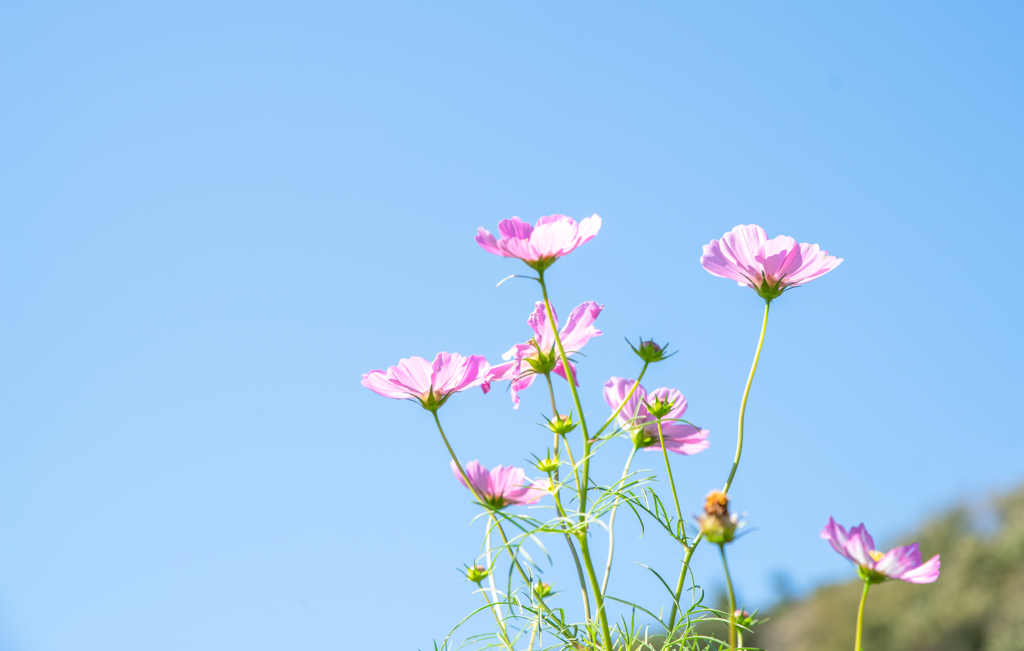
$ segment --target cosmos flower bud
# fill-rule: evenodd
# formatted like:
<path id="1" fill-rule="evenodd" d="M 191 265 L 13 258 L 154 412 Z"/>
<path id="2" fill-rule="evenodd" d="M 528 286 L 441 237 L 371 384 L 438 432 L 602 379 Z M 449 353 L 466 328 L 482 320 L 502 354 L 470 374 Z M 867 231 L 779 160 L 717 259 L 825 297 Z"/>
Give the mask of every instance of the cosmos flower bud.
<path id="1" fill-rule="evenodd" d="M 466 578 L 479 586 L 489 575 L 490 573 L 486 568 L 480 565 L 475 565 L 466 569 Z"/>
<path id="2" fill-rule="evenodd" d="M 635 346 L 627 340 L 627 342 L 635 353 L 646 363 L 655 363 L 668 358 L 672 354 L 665 354 L 665 349 L 668 345 L 667 343 L 663 346 L 656 343 L 652 340 L 641 340 L 639 346 Z"/>
<path id="3" fill-rule="evenodd" d="M 548 422 L 549 428 L 553 432 L 559 435 L 565 435 L 572 431 L 578 425 L 573 422 L 571 415 L 564 414 L 556 416 Z"/>
<path id="4" fill-rule="evenodd" d="M 551 594 L 551 586 L 547 583 L 539 581 L 533 585 L 533 591 L 536 596 L 541 599 L 545 598 Z"/>
<path id="5" fill-rule="evenodd" d="M 706 498 L 704 513 L 698 520 L 700 529 L 709 542 L 717 544 L 725 544 L 733 541 L 738 525 L 738 517 L 734 514 L 730 515 L 728 508 L 729 500 L 724 492 L 715 490 L 708 494 Z"/>
<path id="6" fill-rule="evenodd" d="M 738 625 L 748 628 L 765 620 L 760 620 L 756 619 L 758 611 L 756 610 L 752 613 L 747 612 L 741 608 L 734 610 L 733 617 Z"/>
<path id="7" fill-rule="evenodd" d="M 537 469 L 541 472 L 548 473 L 552 473 L 558 470 L 559 465 L 559 461 L 557 457 L 556 458 L 546 457 L 546 458 L 539 460 L 536 464 Z"/>
<path id="8" fill-rule="evenodd" d="M 670 395 L 664 394 L 662 395 L 654 395 L 648 398 L 644 403 L 650 415 L 656 419 L 664 418 L 674 409 L 674 403 Z"/>

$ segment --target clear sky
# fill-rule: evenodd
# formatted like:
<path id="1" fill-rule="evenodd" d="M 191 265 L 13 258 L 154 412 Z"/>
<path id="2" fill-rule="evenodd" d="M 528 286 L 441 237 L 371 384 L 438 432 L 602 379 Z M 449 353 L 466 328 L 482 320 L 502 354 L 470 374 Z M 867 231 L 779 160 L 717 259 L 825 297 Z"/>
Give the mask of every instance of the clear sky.
<path id="1" fill-rule="evenodd" d="M 549 272 L 553 302 L 564 313 L 586 299 L 607 305 L 579 370 L 587 412 L 605 416 L 600 387 L 610 375 L 633 376 L 639 366 L 622 337 L 655 336 L 681 352 L 650 372 L 648 387 L 675 386 L 687 394 L 692 418 L 711 430 L 711 449 L 675 464 L 685 509 L 696 513 L 707 490 L 722 483 L 733 452 L 736 412 L 760 325 L 761 299 L 699 267 L 701 246 L 742 222 L 820 245 L 846 260 L 836 271 L 776 301 L 748 412 L 748 444 L 733 495 L 756 531 L 733 546 L 732 557 L 741 603 L 770 605 L 782 576 L 798 591 L 853 574 L 817 535 L 830 514 L 849 525 L 864 520 L 884 545 L 951 503 L 1015 486 L 1024 476 L 1020 399 L 1024 106 L 1024 7 L 1017 3 L 364 3 L 9 3 L 0 10 L 0 650 L 428 649 L 479 600 L 455 571 L 476 553 L 480 530 L 426 411 L 372 394 L 358 384 L 362 372 L 445 350 L 499 357 L 524 337 L 537 288 L 525 281 L 494 284 L 523 265 L 488 255 L 472 241 L 476 228 L 513 216 L 601 214 L 602 233 Z M 456 396 L 441 412 L 461 457 L 516 465 L 550 443 L 536 423 L 546 410 L 543 392 L 528 390 L 518 411 L 501 388 Z M 677 550 L 622 518 L 620 564 L 610 590 L 659 607 L 658 587 L 634 559 L 673 571 Z M 595 471 L 605 479 L 620 469 L 628 444 L 610 443 Z M 705 549 L 695 567 L 709 590 L 721 589 L 719 565 Z M 573 609 L 572 576 L 554 541 L 556 583 Z"/>

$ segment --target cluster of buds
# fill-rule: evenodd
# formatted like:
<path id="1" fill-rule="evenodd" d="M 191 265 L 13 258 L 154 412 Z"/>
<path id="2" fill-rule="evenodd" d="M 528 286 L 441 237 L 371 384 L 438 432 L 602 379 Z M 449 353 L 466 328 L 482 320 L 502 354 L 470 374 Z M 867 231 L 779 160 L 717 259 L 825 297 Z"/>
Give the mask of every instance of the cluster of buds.
<path id="1" fill-rule="evenodd" d="M 708 494 L 705 501 L 704 514 L 698 518 L 699 527 L 707 540 L 712 543 L 722 545 L 730 542 L 734 539 L 736 530 L 738 526 L 738 515 L 728 513 L 729 498 L 724 492 L 716 490 Z"/>
<path id="2" fill-rule="evenodd" d="M 465 573 L 468 580 L 479 585 L 489 576 L 490 572 L 484 567 L 480 565 L 468 566 Z"/>

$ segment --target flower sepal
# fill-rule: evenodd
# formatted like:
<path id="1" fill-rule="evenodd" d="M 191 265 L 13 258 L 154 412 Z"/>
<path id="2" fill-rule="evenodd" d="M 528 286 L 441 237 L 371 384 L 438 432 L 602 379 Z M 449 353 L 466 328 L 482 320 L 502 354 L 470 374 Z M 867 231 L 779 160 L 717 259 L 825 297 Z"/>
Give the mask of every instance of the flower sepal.
<path id="1" fill-rule="evenodd" d="M 565 436 L 576 428 L 578 424 L 573 421 L 571 414 L 563 414 L 554 417 L 554 418 L 548 421 L 548 428 L 554 433 L 561 436 Z"/>
<path id="2" fill-rule="evenodd" d="M 490 572 L 484 567 L 480 565 L 475 565 L 466 568 L 465 573 L 467 579 L 472 582 L 477 584 L 478 586 L 489 576 Z"/>
<path id="3" fill-rule="evenodd" d="M 667 343 L 663 346 L 656 343 L 652 340 L 644 340 L 641 338 L 639 345 L 635 346 L 627 339 L 627 343 L 636 355 L 640 357 L 645 363 L 655 363 L 666 359 L 677 353 L 672 353 L 666 354 L 665 351 L 669 344 Z"/>
<path id="4" fill-rule="evenodd" d="M 889 578 L 881 573 L 871 569 L 858 565 L 857 570 L 858 574 L 862 580 L 871 585 L 879 584 L 887 580 Z"/>

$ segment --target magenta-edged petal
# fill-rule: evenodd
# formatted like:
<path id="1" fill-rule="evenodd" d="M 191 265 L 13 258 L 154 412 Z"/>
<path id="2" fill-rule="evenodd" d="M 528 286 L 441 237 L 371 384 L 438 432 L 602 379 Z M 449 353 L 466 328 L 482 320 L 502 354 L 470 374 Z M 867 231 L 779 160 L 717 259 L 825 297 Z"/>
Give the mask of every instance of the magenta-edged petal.
<path id="1" fill-rule="evenodd" d="M 821 537 L 830 543 L 834 550 L 845 557 L 849 558 L 845 549 L 845 545 L 849 538 L 849 534 L 843 526 L 837 523 L 830 517 L 828 522 L 821 532 Z"/>
<path id="2" fill-rule="evenodd" d="M 514 504 L 525 505 L 533 504 L 540 500 L 549 491 L 550 483 L 547 479 L 543 479 L 532 483 L 525 479 L 526 485 L 514 493 L 510 492 L 507 497 L 509 502 Z"/>
<path id="3" fill-rule="evenodd" d="M 570 219 L 566 221 L 555 221 L 546 223 L 535 228 L 530 238 L 530 242 L 534 249 L 541 258 L 557 257 L 570 253 L 576 246 L 578 229 L 576 223 Z"/>
<path id="4" fill-rule="evenodd" d="M 704 246 L 701 264 L 708 272 L 720 277 L 731 279 L 743 284 L 750 284 L 751 281 L 758 282 L 761 273 L 756 258 L 762 244 L 767 240 L 767 236 L 761 227 L 754 225 L 738 225 L 719 240 L 715 240 Z"/>
<path id="5" fill-rule="evenodd" d="M 498 241 L 498 245 L 503 251 L 505 256 L 516 258 L 526 261 L 531 262 L 539 260 L 541 256 L 537 252 L 529 240 L 513 238 L 504 238 Z"/>
<path id="6" fill-rule="evenodd" d="M 509 362 L 491 367 L 491 369 L 488 377 L 488 381 L 506 381 L 514 379 L 517 362 L 514 360 Z"/>
<path id="7" fill-rule="evenodd" d="M 522 220 L 518 216 L 514 216 L 510 219 L 500 221 L 498 226 L 499 234 L 504 238 L 508 238 L 525 240 L 529 240 L 534 229 L 529 223 Z"/>
<path id="8" fill-rule="evenodd" d="M 874 548 L 867 545 L 864 537 L 857 527 L 850 531 L 850 537 L 847 541 L 844 547 L 846 556 L 857 564 L 868 569 L 874 569 L 875 563 L 868 552 Z"/>
<path id="9" fill-rule="evenodd" d="M 559 223 L 567 224 L 573 227 L 577 226 L 575 220 L 568 216 L 560 214 L 551 214 L 553 215 L 543 216 L 536 222 L 536 227 Z"/>
<path id="10" fill-rule="evenodd" d="M 483 496 L 487 496 L 492 494 L 490 483 L 490 475 L 487 469 L 480 464 L 478 460 L 468 461 L 463 467 L 469 480 L 476 492 Z M 468 488 L 462 475 L 459 471 L 458 465 L 452 459 L 450 466 L 459 483 Z"/>
<path id="11" fill-rule="evenodd" d="M 756 263 L 760 265 L 761 269 L 768 278 L 777 279 L 791 270 L 799 268 L 801 262 L 799 245 L 793 238 L 786 236 L 779 236 L 764 242 L 755 257 Z"/>
<path id="12" fill-rule="evenodd" d="M 596 213 L 590 217 L 584 219 L 579 223 L 577 237 L 578 238 L 577 247 L 593 239 L 598 233 L 601 227 L 602 222 L 600 217 Z"/>
<path id="13" fill-rule="evenodd" d="M 553 329 L 547 318 L 547 312 L 544 301 L 537 301 L 534 310 L 528 318 L 528 324 L 534 332 L 537 344 L 542 351 L 549 354 L 555 347 L 555 341 Z M 551 312 L 555 321 L 554 327 L 558 328 L 558 317 L 552 305 Z"/>
<path id="14" fill-rule="evenodd" d="M 868 532 L 865 525 L 862 522 L 860 525 L 853 527 L 850 531 L 850 537 L 859 536 L 863 539 L 865 547 L 869 550 L 876 550 L 875 543 L 872 537 Z"/>
<path id="15" fill-rule="evenodd" d="M 844 259 L 829 255 L 826 251 L 822 251 L 817 244 L 801 244 L 801 265 L 793 270 L 785 277 L 785 284 L 791 286 L 798 286 L 825 274 L 838 266 Z"/>
<path id="16" fill-rule="evenodd" d="M 940 560 L 940 556 L 936 555 L 921 565 L 904 573 L 897 578 L 903 581 L 916 584 L 922 584 L 933 583 L 939 578 L 941 566 Z"/>
<path id="17" fill-rule="evenodd" d="M 914 544 L 895 548 L 884 554 L 875 564 L 875 571 L 892 578 L 898 578 L 907 571 L 921 565 L 921 555 L 918 544 Z"/>
<path id="18" fill-rule="evenodd" d="M 710 444 L 708 440 L 709 430 L 699 429 L 687 424 L 676 423 L 668 424 L 663 421 L 662 426 L 662 435 L 665 440 L 665 450 L 686 456 L 696 454 L 708 448 Z M 647 427 L 656 442 L 645 450 L 660 450 L 661 448 L 658 438 L 657 427 L 648 425 Z"/>
<path id="19" fill-rule="evenodd" d="M 493 254 L 505 256 L 505 252 L 499 247 L 496 238 L 488 231 L 480 226 L 474 240 L 485 250 Z"/>
<path id="20" fill-rule="evenodd" d="M 553 372 L 564 379 L 568 380 L 562 360 L 558 359 L 554 368 Z M 579 377 L 576 364 L 570 362 L 573 375 L 574 383 L 579 387 Z"/>
<path id="21" fill-rule="evenodd" d="M 387 379 L 385 371 L 381 370 L 373 370 L 368 373 L 362 375 L 361 385 L 384 397 L 396 399 L 404 399 L 413 397 L 408 389 L 400 385 L 399 386 Z"/>
<path id="22" fill-rule="evenodd" d="M 625 398 L 634 384 L 636 380 L 612 376 L 604 385 L 603 396 L 613 413 L 622 405 L 622 409 L 618 412 L 617 421 L 621 427 L 628 429 L 642 422 L 648 414 L 646 409 L 642 404 L 647 394 L 642 385 L 637 386 L 629 400 L 623 404 Z"/>
<path id="23" fill-rule="evenodd" d="M 588 301 L 573 309 L 560 335 L 566 354 L 577 352 L 593 337 L 601 335 L 601 331 L 595 328 L 592 324 L 600 314 L 604 307 L 592 301 Z"/>
<path id="24" fill-rule="evenodd" d="M 519 379 L 513 381 L 510 387 L 510 392 L 512 400 L 514 404 L 514 409 L 518 409 L 520 403 L 519 392 L 529 387 L 533 383 L 536 378 L 536 374 L 531 373 L 519 377 Z"/>
<path id="25" fill-rule="evenodd" d="M 429 391 L 431 386 L 432 364 L 423 358 L 415 356 L 401 359 L 397 365 L 388 368 L 387 373 L 388 379 L 409 389 L 412 393 L 423 394 Z"/>

